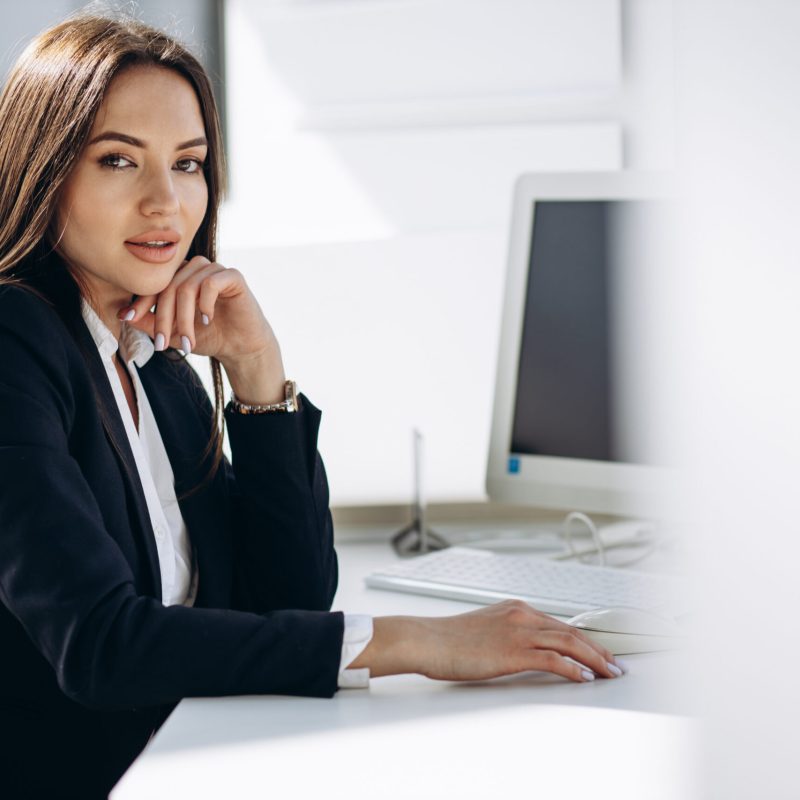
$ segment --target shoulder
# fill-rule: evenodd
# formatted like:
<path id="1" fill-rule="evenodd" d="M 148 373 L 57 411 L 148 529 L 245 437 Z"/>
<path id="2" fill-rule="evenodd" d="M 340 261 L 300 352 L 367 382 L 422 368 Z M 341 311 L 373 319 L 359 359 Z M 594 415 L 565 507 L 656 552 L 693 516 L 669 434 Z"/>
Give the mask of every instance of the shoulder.
<path id="1" fill-rule="evenodd" d="M 16 333 L 21 336 L 32 335 L 35 340 L 42 337 L 55 343 L 63 339 L 63 335 L 68 331 L 56 310 L 45 298 L 33 289 L 21 285 L 7 284 L 0 286 L 0 333 Z"/>
<path id="2" fill-rule="evenodd" d="M 0 381 L 7 386 L 15 386 L 33 391 L 35 387 L 47 385 L 58 394 L 70 394 L 76 366 L 82 361 L 77 343 L 57 311 L 44 297 L 22 285 L 0 285 Z"/>
<path id="3" fill-rule="evenodd" d="M 35 290 L 19 285 L 0 285 L 0 345 L 5 356 L 3 361 L 8 361 L 12 352 L 23 358 L 31 358 L 51 371 L 61 372 L 80 355 L 77 342 L 54 306 Z"/>

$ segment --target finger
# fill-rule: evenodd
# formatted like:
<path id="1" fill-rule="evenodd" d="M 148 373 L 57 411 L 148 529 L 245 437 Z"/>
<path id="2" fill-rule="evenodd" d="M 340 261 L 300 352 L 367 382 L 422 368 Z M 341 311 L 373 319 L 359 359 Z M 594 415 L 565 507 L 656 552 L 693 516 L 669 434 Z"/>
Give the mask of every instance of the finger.
<path id="1" fill-rule="evenodd" d="M 181 342 L 180 347 L 187 355 L 193 351 L 196 342 L 194 325 L 196 313 L 199 286 L 195 279 L 191 278 L 183 282 L 177 287 L 175 295 L 175 316 L 176 332 Z"/>
<path id="2" fill-rule="evenodd" d="M 536 609 L 523 601 L 517 600 L 507 600 L 490 607 L 498 612 L 508 616 L 509 621 L 518 626 L 539 631 L 551 630 L 570 634 L 578 638 L 586 645 L 601 655 L 605 662 L 612 664 L 618 669 L 625 671 L 623 667 L 617 663 L 610 651 L 595 643 L 578 629 Z"/>
<path id="3" fill-rule="evenodd" d="M 520 603 L 517 608 L 524 611 L 523 619 L 529 619 L 532 614 L 535 627 L 541 630 L 553 630 L 571 634 L 578 637 L 587 645 L 602 655 L 606 661 L 622 669 L 611 652 L 591 639 L 579 629 L 542 612 L 527 604 Z"/>
<path id="4" fill-rule="evenodd" d="M 615 665 L 621 668 L 617 663 L 614 655 L 607 649 L 596 643 L 584 633 L 580 629 L 549 616 L 543 614 L 547 620 L 547 629 L 549 629 L 572 634 L 581 640 L 596 651 L 601 654 L 606 661 Z"/>
<path id="5" fill-rule="evenodd" d="M 214 320 L 215 307 L 218 297 L 228 286 L 232 282 L 238 280 L 239 274 L 234 270 L 229 270 L 221 265 L 217 264 L 218 269 L 203 280 L 199 290 L 198 309 L 208 322 L 202 321 L 207 324 Z"/>
<path id="6" fill-rule="evenodd" d="M 176 317 L 177 333 L 181 340 L 184 351 L 191 352 L 196 344 L 195 327 L 198 317 L 198 313 L 205 316 L 210 321 L 210 317 L 206 313 L 206 309 L 210 309 L 212 316 L 217 296 L 225 285 L 213 280 L 215 275 L 226 272 L 225 268 L 214 262 L 208 262 L 179 285 L 176 291 Z M 213 282 L 211 291 L 206 290 L 205 295 L 211 297 L 210 301 L 204 298 L 204 287 Z"/>
<path id="7" fill-rule="evenodd" d="M 559 675 L 575 682 L 592 682 L 595 678 L 595 674 L 584 666 L 568 659 L 557 652 L 552 650 L 531 650 L 526 661 L 526 668 L 530 670 L 543 671 Z"/>
<path id="8" fill-rule="evenodd" d="M 145 332 L 152 338 L 154 337 L 155 314 L 150 311 L 157 302 L 157 295 L 139 296 L 134 302 L 129 305 L 122 308 L 118 313 L 118 318 L 125 321 L 130 325 Z"/>
<path id="9" fill-rule="evenodd" d="M 171 282 L 158 296 L 155 315 L 154 340 L 157 349 L 163 349 L 167 345 L 178 348 L 184 349 L 184 345 L 189 344 L 189 352 L 194 344 L 193 325 L 186 341 L 181 340 L 182 332 L 177 330 L 176 323 L 176 315 L 177 293 L 180 287 L 196 273 L 210 263 L 208 259 L 201 256 L 196 256 L 183 264 L 176 273 Z"/>
<path id="10" fill-rule="evenodd" d="M 153 330 L 155 350 L 163 350 L 168 346 L 175 346 L 173 339 L 173 326 L 175 298 L 175 289 L 170 285 L 158 295 L 154 315 Z"/>
<path id="11" fill-rule="evenodd" d="M 603 656 L 594 648 L 572 633 L 560 631 L 538 631 L 532 638 L 533 647 L 554 651 L 571 658 L 592 670 L 597 674 L 607 678 L 614 678 L 622 676 L 622 670 Z"/>
<path id="12" fill-rule="evenodd" d="M 220 294 L 236 282 L 233 278 L 239 274 L 234 270 L 228 270 L 223 266 L 215 262 L 211 262 L 195 274 L 178 288 L 177 319 L 178 328 L 180 333 L 192 326 L 196 325 L 199 313 L 201 324 L 208 325 L 214 317 L 216 301 Z M 226 280 L 228 274 L 232 278 Z"/>

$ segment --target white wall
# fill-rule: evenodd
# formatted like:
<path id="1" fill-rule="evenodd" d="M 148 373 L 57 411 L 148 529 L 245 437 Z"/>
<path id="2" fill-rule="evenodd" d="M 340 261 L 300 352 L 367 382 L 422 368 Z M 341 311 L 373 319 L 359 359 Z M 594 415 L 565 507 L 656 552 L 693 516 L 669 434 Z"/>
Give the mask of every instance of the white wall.
<path id="1" fill-rule="evenodd" d="M 42 30 L 62 19 L 77 8 L 77 4 L 72 0 L 40 0 L 34 3 L 21 3 L 16 0 L 0 0 L 0 18 L 3 22 L 0 26 L 0 79 L 4 78 L 30 39 Z"/>
<path id="2" fill-rule="evenodd" d="M 226 22 L 232 192 L 223 214 L 220 261 L 243 270 L 266 310 L 282 343 L 287 371 L 325 412 L 320 445 L 327 464 L 334 503 L 406 501 L 411 485 L 411 429 L 417 425 L 426 436 L 428 495 L 433 499 L 482 499 L 513 179 L 523 171 L 666 166 L 672 158 L 671 5 L 659 0 L 561 0 L 383 0 L 272 1 L 228 0 Z"/>
<path id="3" fill-rule="evenodd" d="M 800 271 L 798 260 L 798 220 L 800 216 L 800 107 L 797 102 L 800 71 L 800 4 L 781 0 L 683 0 L 678 11 L 680 158 L 685 189 L 681 255 L 675 277 L 682 301 L 674 344 L 682 365 L 681 382 L 673 387 L 676 427 L 693 490 L 689 513 L 701 607 L 698 617 L 698 657 L 692 683 L 703 719 L 705 738 L 697 757 L 704 781 L 700 796 L 712 800 L 788 799 L 800 797 L 800 773 L 797 762 L 797 714 L 800 707 L 800 683 L 797 678 L 800 539 L 796 502 L 800 460 L 800 381 L 798 374 Z"/>
<path id="4" fill-rule="evenodd" d="M 171 0 L 168 6 L 158 0 L 139 0 L 127 3 L 123 2 L 92 3 L 79 0 L 36 0 L 30 3 L 17 0 L 0 0 L 0 81 L 4 77 L 30 40 L 40 32 L 62 21 L 71 14 L 82 9 L 103 13 L 104 9 L 112 12 L 115 8 L 134 15 L 146 23 L 162 28 L 186 43 L 199 58 L 209 71 L 218 93 L 218 98 L 224 107 L 224 98 L 219 90 L 221 74 L 220 34 L 218 30 L 219 0 Z"/>

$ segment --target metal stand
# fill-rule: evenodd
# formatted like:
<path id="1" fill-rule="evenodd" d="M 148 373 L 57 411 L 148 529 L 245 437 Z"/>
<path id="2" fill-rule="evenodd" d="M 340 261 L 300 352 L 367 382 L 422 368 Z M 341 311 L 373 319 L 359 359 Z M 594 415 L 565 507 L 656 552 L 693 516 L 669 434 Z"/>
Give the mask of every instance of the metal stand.
<path id="1" fill-rule="evenodd" d="M 425 503 L 422 490 L 422 457 L 423 439 L 421 434 L 416 428 L 413 432 L 414 462 L 414 488 L 413 521 L 393 536 L 392 544 L 396 552 L 402 556 L 412 556 L 446 548 L 450 545 L 445 539 L 427 526 Z"/>

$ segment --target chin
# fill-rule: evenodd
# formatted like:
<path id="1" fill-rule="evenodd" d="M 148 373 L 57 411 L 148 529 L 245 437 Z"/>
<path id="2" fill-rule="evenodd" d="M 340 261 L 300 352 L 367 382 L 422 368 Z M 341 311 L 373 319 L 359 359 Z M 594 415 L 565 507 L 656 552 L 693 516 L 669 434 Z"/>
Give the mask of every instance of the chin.
<path id="1" fill-rule="evenodd" d="M 129 282 L 125 289 L 138 296 L 158 295 L 168 287 L 172 280 L 177 269 L 177 267 L 165 270 L 163 274 L 158 276 L 139 277 Z"/>

